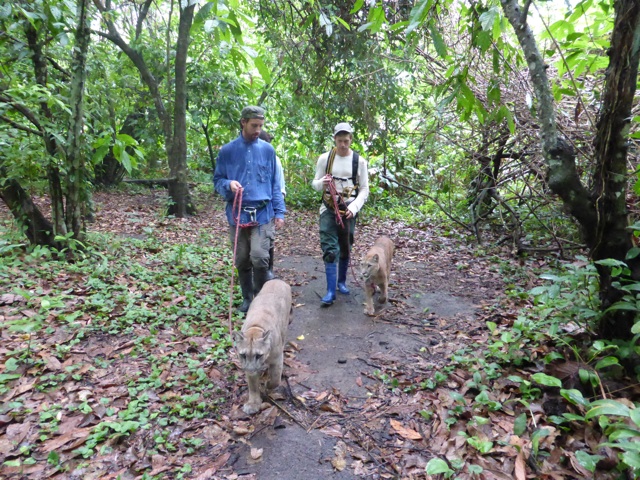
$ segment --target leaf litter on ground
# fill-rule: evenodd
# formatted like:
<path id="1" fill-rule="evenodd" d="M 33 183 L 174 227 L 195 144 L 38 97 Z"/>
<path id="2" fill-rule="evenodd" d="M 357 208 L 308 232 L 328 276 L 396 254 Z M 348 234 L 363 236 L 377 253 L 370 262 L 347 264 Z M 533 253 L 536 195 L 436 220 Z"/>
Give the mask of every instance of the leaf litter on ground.
<path id="1" fill-rule="evenodd" d="M 507 248 L 487 256 L 477 254 L 462 234 L 441 227 L 413 225 L 362 218 L 354 256 L 359 257 L 381 232 L 395 238 L 397 249 L 394 301 L 374 321 L 402 324 L 424 344 L 420 351 L 398 351 L 361 360 L 375 367 L 376 374 L 363 370 L 369 397 L 356 409 L 337 391 L 306 391 L 303 395 L 274 397 L 257 416 L 248 419 L 240 409 L 244 386 L 226 331 L 230 262 L 222 202 L 205 200 L 198 215 L 188 219 L 165 218 L 162 214 L 166 199 L 161 191 L 142 194 L 96 193 L 97 222 L 88 227 L 102 254 L 68 265 L 19 253 L 0 283 L 1 360 L 0 475 L 6 478 L 137 478 L 159 476 L 178 478 L 239 478 L 232 465 L 239 445 L 250 444 L 252 436 L 277 424 L 280 416 L 339 440 L 329 461 L 337 472 L 349 468 L 363 478 L 430 478 L 425 469 L 430 459 L 443 459 L 459 479 L 484 478 L 583 478 L 593 475 L 580 457 L 586 448 L 600 453 L 598 479 L 612 478 L 616 457 L 600 431 L 585 424 L 554 424 L 545 410 L 554 406 L 583 416 L 579 406 L 562 401 L 552 390 L 522 401 L 532 374 L 544 371 L 540 360 L 548 353 L 543 346 L 532 349 L 522 367 L 499 365 L 489 357 L 481 362 L 474 355 L 492 337 L 508 332 L 527 301 L 504 295 L 503 269 L 529 289 L 537 279 L 521 273 Z M 483 307 L 475 319 L 441 317 L 407 307 L 414 294 L 445 287 Z M 279 255 L 319 255 L 315 213 L 294 212 L 277 238 Z M 291 383 L 302 382 L 313 372 L 297 360 L 294 341 L 286 351 L 286 369 Z M 262 450 L 250 449 L 252 461 L 261 461 Z M 0 218 L 8 218 L 8 212 L 0 210 Z M 486 322 L 497 326 L 490 332 Z"/>

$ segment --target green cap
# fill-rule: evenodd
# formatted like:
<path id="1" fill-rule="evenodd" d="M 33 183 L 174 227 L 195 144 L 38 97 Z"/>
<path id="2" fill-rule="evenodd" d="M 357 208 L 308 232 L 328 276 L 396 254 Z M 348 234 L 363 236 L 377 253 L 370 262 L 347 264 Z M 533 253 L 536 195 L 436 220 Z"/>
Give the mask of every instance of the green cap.
<path id="1" fill-rule="evenodd" d="M 242 109 L 241 116 L 242 119 L 253 119 L 255 118 L 264 120 L 265 116 L 264 115 L 265 112 L 263 108 L 256 106 L 247 106 Z"/>

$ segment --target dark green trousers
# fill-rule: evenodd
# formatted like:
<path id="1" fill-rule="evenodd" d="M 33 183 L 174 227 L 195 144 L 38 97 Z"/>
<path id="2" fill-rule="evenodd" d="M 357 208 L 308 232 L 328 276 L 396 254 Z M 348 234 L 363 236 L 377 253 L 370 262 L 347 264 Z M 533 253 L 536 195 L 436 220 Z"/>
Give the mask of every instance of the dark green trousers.
<path id="1" fill-rule="evenodd" d="M 354 242 L 354 233 L 356 222 L 355 217 L 348 220 L 342 216 L 344 228 L 340 227 L 336 220 L 335 215 L 332 211 L 326 210 L 320 216 L 319 225 L 321 246 L 323 254 L 323 261 L 326 263 L 337 263 L 339 258 L 349 258 L 351 248 Z"/>

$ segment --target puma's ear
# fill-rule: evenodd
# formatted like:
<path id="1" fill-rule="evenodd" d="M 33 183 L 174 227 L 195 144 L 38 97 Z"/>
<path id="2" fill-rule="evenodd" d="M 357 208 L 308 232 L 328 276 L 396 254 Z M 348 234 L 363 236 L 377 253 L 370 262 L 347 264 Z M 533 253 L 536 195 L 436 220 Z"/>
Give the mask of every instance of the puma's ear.
<path id="1" fill-rule="evenodd" d="M 378 254 L 374 254 L 374 256 L 372 258 L 373 261 L 377 263 L 379 262 L 379 256 Z"/>
<path id="2" fill-rule="evenodd" d="M 262 337 L 261 336 L 261 341 L 265 342 L 269 339 L 271 334 L 271 330 L 265 330 Z"/>
<path id="3" fill-rule="evenodd" d="M 242 332 L 234 331 L 232 335 L 232 337 L 234 345 L 238 345 L 240 343 L 244 340 L 244 334 L 243 336 Z"/>

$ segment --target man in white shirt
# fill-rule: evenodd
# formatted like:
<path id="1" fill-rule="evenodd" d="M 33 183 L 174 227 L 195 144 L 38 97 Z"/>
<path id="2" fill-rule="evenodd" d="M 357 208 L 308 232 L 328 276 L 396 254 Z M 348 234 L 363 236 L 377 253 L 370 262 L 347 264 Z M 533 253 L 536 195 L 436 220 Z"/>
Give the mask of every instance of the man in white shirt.
<path id="1" fill-rule="evenodd" d="M 367 161 L 350 148 L 353 140 L 353 129 L 349 123 L 341 122 L 334 127 L 335 148 L 321 155 L 317 161 L 315 178 L 312 182 L 313 189 L 323 192 L 323 200 L 320 210 L 319 228 L 321 245 L 327 283 L 327 293 L 321 300 L 322 307 L 332 305 L 336 297 L 336 286 L 340 293 L 348 295 L 350 292 L 346 285 L 346 278 L 349 265 L 350 253 L 354 240 L 354 233 L 356 216 L 366 201 L 369 194 Z"/>

